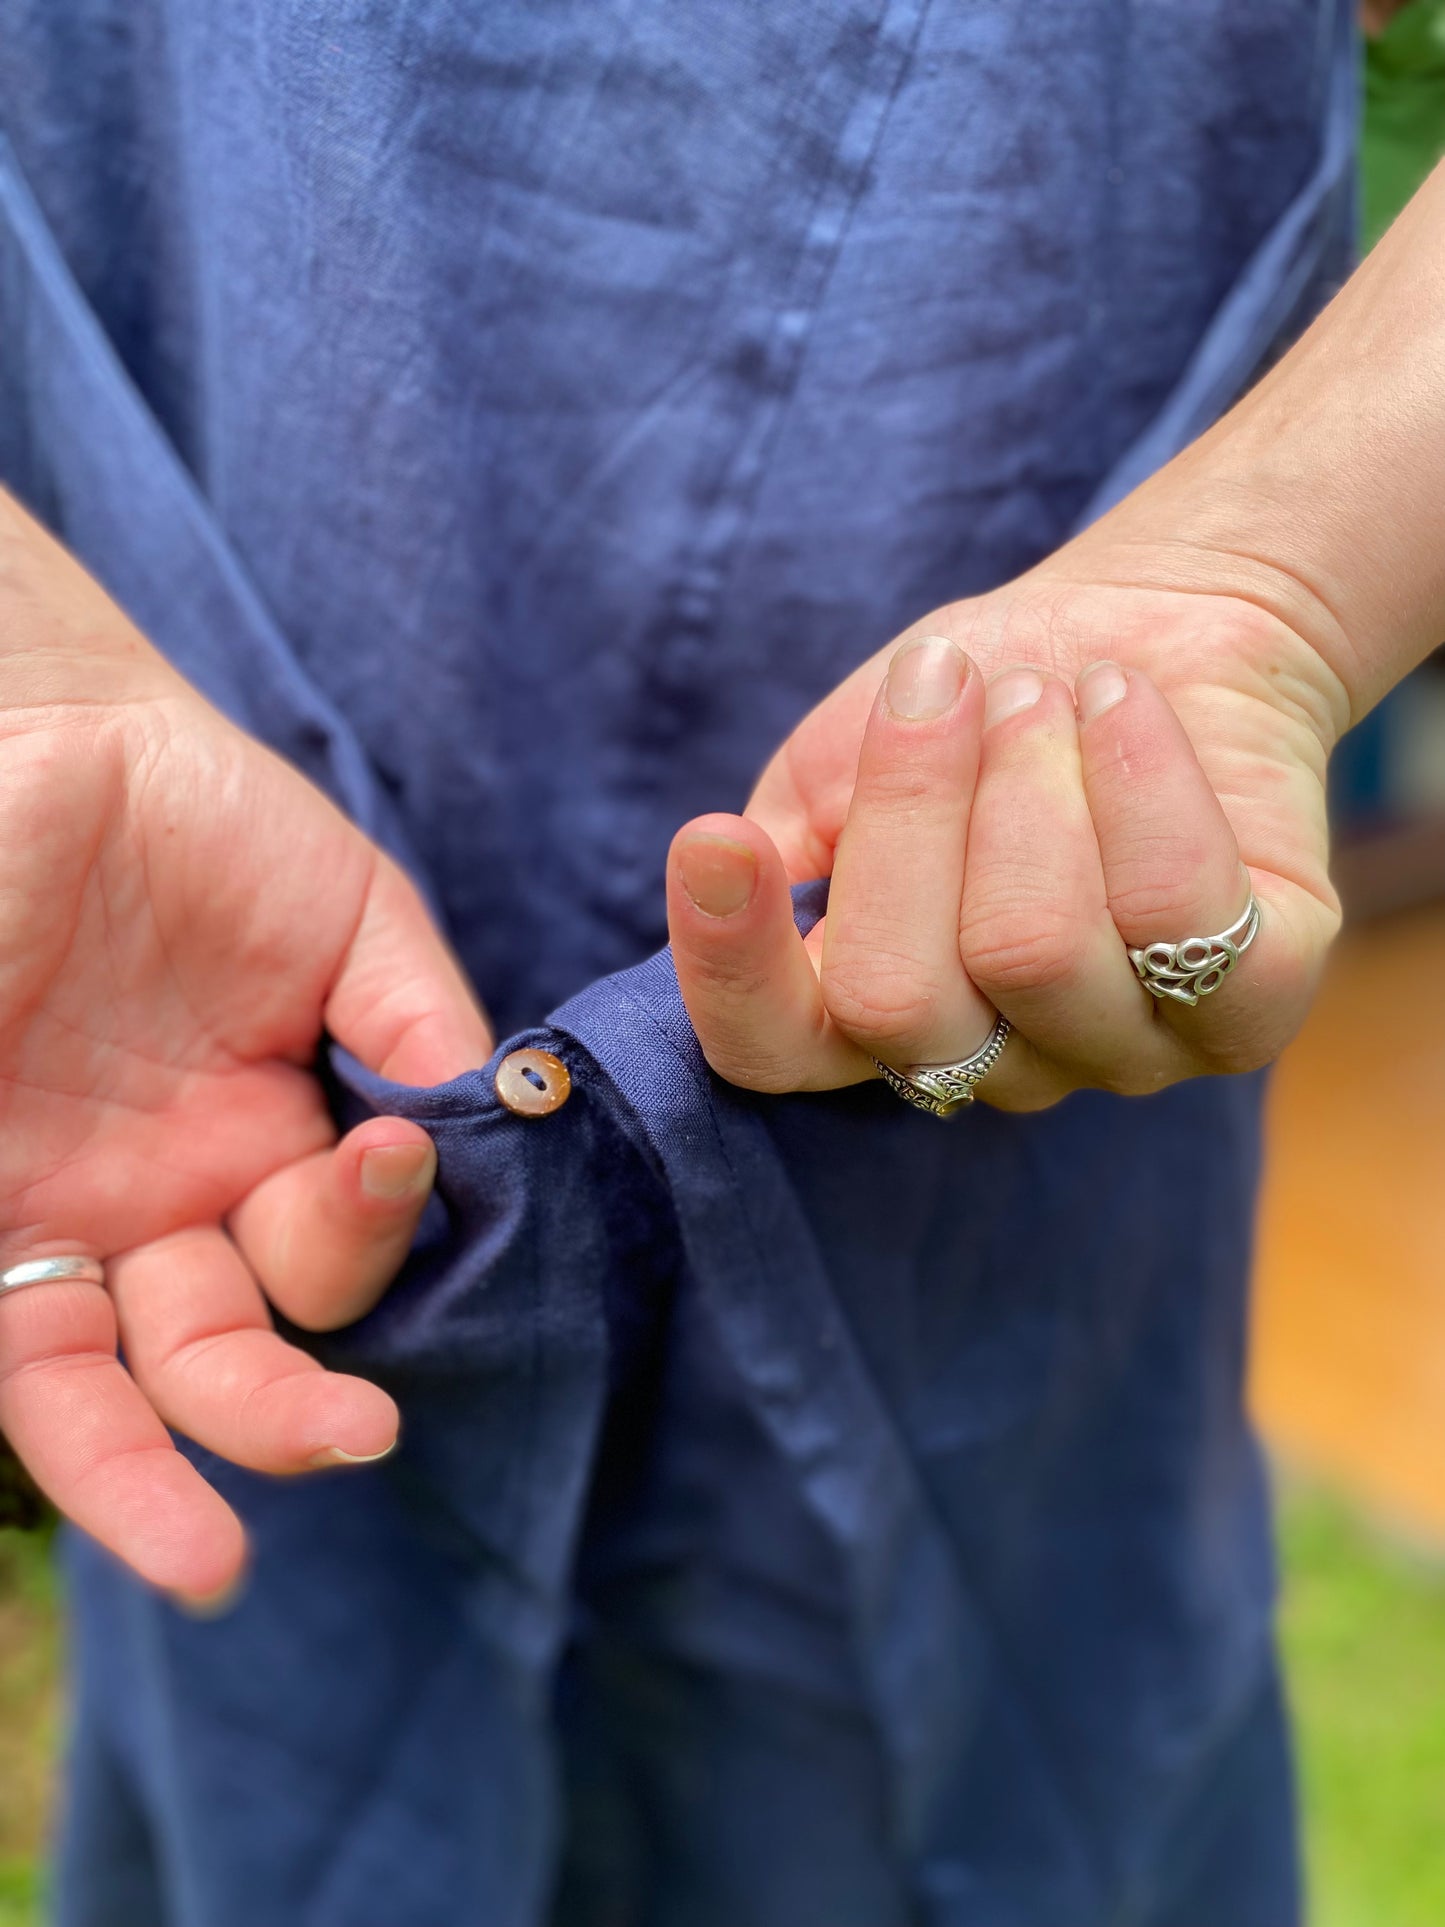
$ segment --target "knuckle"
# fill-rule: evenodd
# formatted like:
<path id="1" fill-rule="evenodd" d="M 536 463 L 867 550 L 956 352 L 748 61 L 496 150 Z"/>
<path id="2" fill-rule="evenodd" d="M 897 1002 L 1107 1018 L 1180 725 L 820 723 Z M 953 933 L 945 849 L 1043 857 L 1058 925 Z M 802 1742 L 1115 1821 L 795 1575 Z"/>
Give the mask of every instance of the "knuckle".
<path id="1" fill-rule="evenodd" d="M 849 954 L 828 963 L 823 976 L 823 997 L 829 1015 L 841 1030 L 865 1046 L 880 1046 L 894 1040 L 929 1036 L 935 1030 L 943 1002 L 942 987 L 910 960 L 863 953 Z"/>
<path id="2" fill-rule="evenodd" d="M 1167 848 L 1157 845 L 1146 852 L 1136 852 L 1126 861 L 1111 866 L 1108 893 L 1111 914 L 1119 925 L 1176 939 L 1174 932 L 1189 935 L 1182 925 L 1199 919 L 1195 909 L 1201 876 L 1209 876 L 1208 853 L 1202 845 L 1173 844 Z M 1234 912 L 1221 913 L 1221 927 Z"/>
<path id="3" fill-rule="evenodd" d="M 702 1053 L 711 1069 L 728 1083 L 762 1093 L 778 1094 L 805 1087 L 804 1069 L 817 1039 L 805 1030 L 785 1023 L 774 1007 L 775 982 L 770 972 L 741 958 L 697 956 L 690 953 L 680 974 L 684 1002 Z"/>
<path id="4" fill-rule="evenodd" d="M 966 918 L 961 930 L 961 953 L 969 974 L 983 990 L 1003 996 L 1025 992 L 1049 992 L 1067 989 L 1076 983 L 1084 967 L 1085 955 L 1082 933 L 1071 918 L 1045 905 L 1027 907 Z"/>
<path id="5" fill-rule="evenodd" d="M 920 816 L 937 814 L 939 806 L 939 783 L 935 760 L 915 753 L 895 755 L 884 765 L 869 768 L 864 779 L 860 780 L 858 801 L 861 805 L 909 822 Z"/>
<path id="6" fill-rule="evenodd" d="M 780 1095 L 802 1088 L 802 1082 L 797 1065 L 778 1057 L 770 1057 L 740 1048 L 731 1040 L 723 1039 L 702 1043 L 704 1057 L 713 1071 L 727 1083 L 763 1094 Z"/>
<path id="7" fill-rule="evenodd" d="M 730 1013 L 749 1008 L 772 987 L 772 974 L 766 965 L 744 954 L 695 946 L 676 953 L 683 966 L 682 972 L 684 993 L 694 1022 L 701 1029 L 714 1011 Z"/>

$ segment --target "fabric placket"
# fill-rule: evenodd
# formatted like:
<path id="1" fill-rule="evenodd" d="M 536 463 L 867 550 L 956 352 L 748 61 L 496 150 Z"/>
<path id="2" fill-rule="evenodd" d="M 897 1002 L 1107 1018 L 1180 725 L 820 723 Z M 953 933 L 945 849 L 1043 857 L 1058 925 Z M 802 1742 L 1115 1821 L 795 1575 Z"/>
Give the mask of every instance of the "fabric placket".
<path id="1" fill-rule="evenodd" d="M 712 497 L 684 548 L 652 628 L 641 709 L 648 719 L 639 738 L 628 744 L 628 764 L 619 771 L 619 793 L 633 801 L 633 823 L 618 854 L 622 867 L 633 872 L 648 840 L 653 772 L 674 754 L 689 717 L 689 697 L 699 680 L 731 562 L 744 536 L 762 478 L 796 387 L 834 268 L 931 0 L 890 0 L 868 32 L 873 42 L 865 74 L 837 135 L 829 168 L 814 198 L 801 206 L 795 258 L 785 293 L 772 312 L 745 314 L 730 348 L 719 351 L 732 369 L 730 430 L 717 461 Z"/>

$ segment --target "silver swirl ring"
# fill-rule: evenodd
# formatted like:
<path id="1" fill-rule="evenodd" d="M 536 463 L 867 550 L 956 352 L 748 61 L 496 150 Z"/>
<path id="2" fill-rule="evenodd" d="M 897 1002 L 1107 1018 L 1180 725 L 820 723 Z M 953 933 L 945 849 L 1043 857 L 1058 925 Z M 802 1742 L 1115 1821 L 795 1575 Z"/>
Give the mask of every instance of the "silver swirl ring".
<path id="1" fill-rule="evenodd" d="M 66 1255 L 22 1262 L 0 1272 L 0 1296 L 32 1286 L 52 1282 L 85 1282 L 105 1286 L 105 1267 L 98 1259 L 78 1255 Z"/>
<path id="2" fill-rule="evenodd" d="M 998 1062 L 1012 1029 L 1008 1019 L 999 1015 L 988 1038 L 974 1053 L 959 1062 L 911 1065 L 903 1073 L 875 1058 L 874 1065 L 892 1090 L 911 1105 L 942 1119 L 973 1103 L 977 1087 Z"/>
<path id="3" fill-rule="evenodd" d="M 1157 999 L 1166 998 L 1192 1007 L 1216 991 L 1254 940 L 1260 927 L 1260 908 L 1252 891 L 1243 914 L 1225 931 L 1213 937 L 1190 937 L 1174 945 L 1160 940 L 1127 952 L 1142 986 Z"/>

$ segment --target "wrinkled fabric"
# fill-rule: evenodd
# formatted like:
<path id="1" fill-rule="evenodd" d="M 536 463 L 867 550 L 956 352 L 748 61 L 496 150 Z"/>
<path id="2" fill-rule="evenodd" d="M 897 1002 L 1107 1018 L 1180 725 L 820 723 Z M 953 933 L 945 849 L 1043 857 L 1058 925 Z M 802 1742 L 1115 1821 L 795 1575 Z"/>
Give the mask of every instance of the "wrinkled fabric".
<path id="1" fill-rule="evenodd" d="M 65 1927 L 457 1927 L 887 1927 L 913 1921 L 972 1927 L 1289 1927 L 1298 1917 L 1289 1774 L 1271 1640 L 1267 1498 L 1240 1397 L 1258 1082 L 1202 1082 L 1141 1103 L 1083 1096 L 1037 1118 L 977 1111 L 943 1131 L 876 1088 L 772 1100 L 725 1088 L 701 1062 L 661 940 L 665 841 L 698 808 L 739 806 L 761 761 L 813 701 L 922 609 L 1007 579 L 1170 455 L 1277 354 L 1343 275 L 1349 252 L 1353 61 L 1346 7 L 1321 0 L 1041 8 L 912 0 L 512 5 L 10 0 L 0 59 L 0 470 L 203 690 L 317 780 L 419 877 L 504 1034 L 563 1056 L 575 1094 L 549 1119 L 512 1117 L 483 1070 L 432 1092 L 391 1087 L 336 1052 L 325 1066 L 343 1122 L 379 1109 L 418 1118 L 438 1141 L 439 1191 L 411 1264 L 377 1312 L 324 1350 L 396 1392 L 406 1445 L 383 1469 L 286 1485 L 197 1457 L 253 1531 L 256 1571 L 238 1611 L 214 1625 L 182 1620 L 82 1541 L 71 1546 L 78 1701 L 57 1903 Z"/>

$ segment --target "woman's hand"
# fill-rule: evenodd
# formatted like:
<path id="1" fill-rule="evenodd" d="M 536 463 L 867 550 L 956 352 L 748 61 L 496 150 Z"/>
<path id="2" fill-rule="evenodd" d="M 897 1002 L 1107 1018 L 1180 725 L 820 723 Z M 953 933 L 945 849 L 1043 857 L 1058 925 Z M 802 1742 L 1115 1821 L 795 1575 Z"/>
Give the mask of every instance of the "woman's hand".
<path id="1" fill-rule="evenodd" d="M 995 1006 L 1019 1028 L 980 1093 L 1010 1108 L 1046 1103 L 1079 1083 L 1139 1092 L 1200 1071 L 1243 1069 L 1270 1060 L 1298 1026 L 1339 915 L 1328 876 L 1323 774 L 1334 741 L 1445 636 L 1445 164 L 1441 165 L 1310 331 L 1222 421 L 1082 535 L 1015 584 L 932 615 L 912 633 L 947 636 L 980 666 L 951 709 L 929 719 L 875 701 L 886 663 L 867 663 L 803 721 L 765 774 L 745 819 L 701 819 L 677 838 L 670 866 L 671 927 L 685 998 L 710 1059 L 726 1077 L 762 1089 L 826 1088 L 870 1075 L 873 1054 L 894 1066 L 966 1056 L 984 1039 Z M 1130 976 L 1125 947 L 1222 933 L 1239 917 L 1251 882 L 1264 913 L 1257 939 L 1220 989 L 1193 1009 L 1155 1003 Z M 785 881 L 833 872 L 829 917 L 804 947 L 788 928 Z M 989 684 L 995 721 L 984 729 L 983 683 Z"/>
<path id="2" fill-rule="evenodd" d="M 669 864 L 672 937 L 682 990 L 709 1061 L 729 1080 L 764 1091 L 828 1088 L 875 1076 L 875 1056 L 895 1068 L 967 1058 L 1003 1012 L 1015 1032 L 978 1096 L 1005 1109 L 1036 1109 L 1082 1086 L 1143 1093 L 1195 1074 L 1249 1068 L 1270 1060 L 1299 1026 L 1339 915 L 1328 875 L 1323 773 L 1338 721 L 1338 686 L 1311 646 L 1283 618 L 1251 601 L 1116 580 L 1080 580 L 1092 550 L 1084 543 L 1009 589 L 937 613 L 840 687 L 799 726 L 763 776 L 745 818 L 701 818 L 678 834 Z M 1136 978 L 1127 949 L 1224 931 L 1240 916 L 1252 887 L 1263 911 L 1259 936 L 1217 993 L 1192 1008 L 1150 997 Z M 787 884 L 831 874 L 829 913 L 804 943 L 793 929 Z"/>
<path id="3" fill-rule="evenodd" d="M 37 1257 L 76 1253 L 106 1260 L 109 1288 L 53 1282 L 0 1295 L 0 1429 L 60 1509 L 155 1583 L 198 1598 L 224 1591 L 243 1564 L 243 1532 L 229 1508 L 170 1443 L 168 1425 L 240 1464 L 277 1474 L 382 1455 L 396 1439 L 396 1408 L 376 1386 L 327 1372 L 272 1331 L 267 1302 L 317 1329 L 353 1320 L 379 1296 L 405 1255 L 432 1182 L 436 1159 L 425 1133 L 403 1119 L 373 1119 L 338 1142 L 311 1065 L 324 1027 L 370 1066 L 402 1080 L 433 1083 L 486 1060 L 491 1038 L 457 968 L 408 881 L 303 778 L 222 719 L 158 657 L 89 578 L 10 503 L 0 503 L 0 1270 Z"/>

